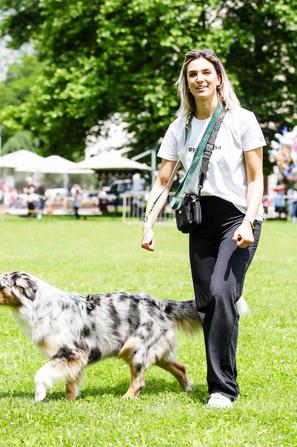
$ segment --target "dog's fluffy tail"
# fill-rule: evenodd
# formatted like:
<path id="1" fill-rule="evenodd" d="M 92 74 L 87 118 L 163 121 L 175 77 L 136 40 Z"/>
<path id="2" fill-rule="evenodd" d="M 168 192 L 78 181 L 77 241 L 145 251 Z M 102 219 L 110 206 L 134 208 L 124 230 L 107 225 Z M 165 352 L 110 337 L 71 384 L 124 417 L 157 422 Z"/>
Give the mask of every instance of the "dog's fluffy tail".
<path id="1" fill-rule="evenodd" d="M 250 311 L 248 303 L 246 301 L 242 295 L 236 303 L 237 310 L 239 315 L 241 316 L 245 316 L 245 315 L 249 314 Z"/>
<path id="2" fill-rule="evenodd" d="M 196 332 L 202 328 L 201 320 L 197 311 L 195 301 L 182 301 L 184 302 L 176 301 L 169 300 L 164 302 L 164 310 L 168 317 L 176 322 L 178 328 L 186 332 Z"/>
<path id="3" fill-rule="evenodd" d="M 197 310 L 196 305 L 194 300 L 182 302 L 169 300 L 164 302 L 164 310 L 168 317 L 176 321 L 178 328 L 186 332 L 194 332 L 199 331 L 202 327 L 201 319 Z M 247 303 L 243 297 L 240 297 L 236 304 L 237 310 L 239 315 L 243 316 L 249 313 L 249 307 Z"/>

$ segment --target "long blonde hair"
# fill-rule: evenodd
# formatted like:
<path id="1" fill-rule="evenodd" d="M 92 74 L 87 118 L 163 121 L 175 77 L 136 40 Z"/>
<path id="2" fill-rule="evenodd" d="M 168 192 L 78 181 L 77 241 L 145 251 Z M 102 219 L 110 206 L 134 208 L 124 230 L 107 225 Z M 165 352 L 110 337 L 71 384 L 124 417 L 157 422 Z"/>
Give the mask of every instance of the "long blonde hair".
<path id="1" fill-rule="evenodd" d="M 220 84 L 217 88 L 217 93 L 219 99 L 227 109 L 232 109 L 240 104 L 222 63 L 212 50 L 206 49 L 201 50 L 192 50 L 186 53 L 183 65 L 178 79 L 176 83 L 180 97 L 180 107 L 177 113 L 180 116 L 186 116 L 192 112 L 196 112 L 196 104 L 193 96 L 188 89 L 187 76 L 187 69 L 190 62 L 199 58 L 203 58 L 211 62 L 215 69 L 221 80 Z"/>

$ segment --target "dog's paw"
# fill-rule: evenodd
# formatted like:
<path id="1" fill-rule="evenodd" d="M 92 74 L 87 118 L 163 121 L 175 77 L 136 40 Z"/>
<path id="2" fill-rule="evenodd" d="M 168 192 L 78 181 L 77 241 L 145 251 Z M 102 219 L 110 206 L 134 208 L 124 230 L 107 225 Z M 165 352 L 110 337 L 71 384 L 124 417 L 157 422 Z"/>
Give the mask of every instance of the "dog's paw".
<path id="1" fill-rule="evenodd" d="M 41 402 L 45 399 L 46 395 L 46 387 L 44 385 L 40 384 L 36 386 L 35 391 L 35 401 L 37 402 Z"/>
<path id="2" fill-rule="evenodd" d="M 80 393 L 78 388 L 77 388 L 73 391 L 75 392 L 67 392 L 66 395 L 66 400 L 74 400 L 78 397 Z"/>
<path id="3" fill-rule="evenodd" d="M 121 398 L 123 400 L 135 400 L 137 397 L 138 396 L 132 393 L 132 392 L 128 390 Z"/>
<path id="4" fill-rule="evenodd" d="M 190 379 L 188 379 L 188 383 L 185 385 L 184 390 L 186 392 L 190 392 L 192 391 L 192 387 L 194 383 L 194 381 Z"/>

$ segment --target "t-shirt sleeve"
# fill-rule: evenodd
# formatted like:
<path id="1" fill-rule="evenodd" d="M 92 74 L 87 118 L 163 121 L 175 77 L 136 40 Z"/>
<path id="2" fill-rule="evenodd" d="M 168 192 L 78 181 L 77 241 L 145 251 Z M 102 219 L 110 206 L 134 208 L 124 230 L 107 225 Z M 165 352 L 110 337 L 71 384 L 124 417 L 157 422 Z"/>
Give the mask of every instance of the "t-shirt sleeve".
<path id="1" fill-rule="evenodd" d="M 175 122 L 173 122 L 169 127 L 166 132 L 158 152 L 158 157 L 168 160 L 174 161 L 178 160 L 177 144 L 177 140 L 175 130 Z"/>
<path id="2" fill-rule="evenodd" d="M 242 125 L 241 142 L 243 150 L 246 151 L 252 150 L 262 146 L 266 145 L 265 139 L 263 133 L 259 124 L 256 117 L 253 112 L 247 112 L 243 118 Z"/>

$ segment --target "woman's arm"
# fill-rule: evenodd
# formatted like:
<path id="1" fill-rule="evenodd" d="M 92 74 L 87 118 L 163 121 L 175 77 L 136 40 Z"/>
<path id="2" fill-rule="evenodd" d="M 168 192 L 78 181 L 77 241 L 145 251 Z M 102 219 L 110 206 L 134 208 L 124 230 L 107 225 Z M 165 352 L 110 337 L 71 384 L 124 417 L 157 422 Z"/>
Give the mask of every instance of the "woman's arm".
<path id="1" fill-rule="evenodd" d="M 155 244 L 152 228 L 159 214 L 163 208 L 166 202 L 174 177 L 174 173 L 176 165 L 176 161 L 162 159 L 161 165 L 158 174 L 157 178 L 153 186 L 148 199 L 148 204 L 147 204 L 145 220 L 143 228 L 143 234 L 141 246 L 145 249 L 153 252 Z M 164 189 L 164 191 L 160 197 L 154 205 L 154 203 L 159 196 Z"/>
<path id="2" fill-rule="evenodd" d="M 233 238 L 236 242 L 238 247 L 244 248 L 250 245 L 254 240 L 252 228 L 252 224 L 257 216 L 257 212 L 262 201 L 263 195 L 263 147 L 244 152 L 244 157 L 246 169 L 248 186 L 247 193 L 247 213 L 241 225 L 235 232 Z"/>

